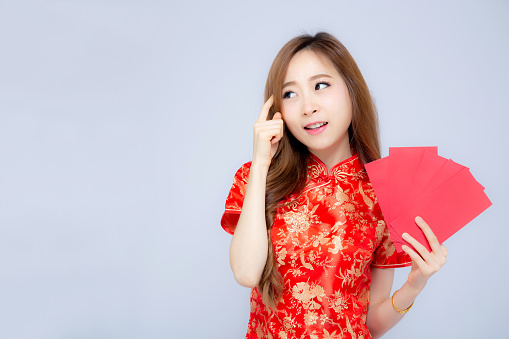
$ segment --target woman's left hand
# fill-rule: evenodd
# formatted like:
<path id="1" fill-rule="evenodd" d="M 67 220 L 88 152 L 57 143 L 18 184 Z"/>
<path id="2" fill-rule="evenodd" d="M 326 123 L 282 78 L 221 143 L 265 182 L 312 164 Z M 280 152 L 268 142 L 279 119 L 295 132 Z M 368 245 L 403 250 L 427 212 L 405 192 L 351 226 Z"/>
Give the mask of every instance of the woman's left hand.
<path id="1" fill-rule="evenodd" d="M 446 262 L 446 258 L 448 251 L 444 245 L 439 243 L 437 238 L 431 229 L 423 219 L 417 216 L 415 220 L 425 235 L 433 252 L 431 252 L 424 246 L 405 232 L 402 238 L 413 246 L 415 250 L 406 245 L 402 246 L 403 251 L 409 255 L 412 260 L 412 267 L 408 277 L 408 283 L 414 288 L 420 292 L 426 284 L 428 279 L 442 267 Z"/>

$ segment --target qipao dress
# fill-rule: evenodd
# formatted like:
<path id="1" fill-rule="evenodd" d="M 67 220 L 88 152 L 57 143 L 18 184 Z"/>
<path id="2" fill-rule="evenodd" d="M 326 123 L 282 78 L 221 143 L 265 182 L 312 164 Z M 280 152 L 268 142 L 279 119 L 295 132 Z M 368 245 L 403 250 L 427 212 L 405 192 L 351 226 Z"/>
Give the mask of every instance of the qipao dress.
<path id="1" fill-rule="evenodd" d="M 277 312 L 265 307 L 257 287 L 251 290 L 251 311 L 246 338 L 271 338 L 275 339 L 304 338 L 308 339 L 343 338 L 367 339 L 372 337 L 365 323 L 369 299 L 371 275 L 371 268 L 392 268 L 412 265 L 408 254 L 396 252 L 368 177 L 357 154 L 337 164 L 329 171 L 320 159 L 310 153 L 308 161 L 308 173 L 307 184 L 303 190 L 284 199 L 277 210 L 270 233 L 278 270 L 283 278 L 284 286 L 282 297 L 276 304 Z M 233 184 L 227 198 L 221 225 L 228 233 L 233 234 L 241 211 L 251 163 L 247 162 L 236 172 Z"/>

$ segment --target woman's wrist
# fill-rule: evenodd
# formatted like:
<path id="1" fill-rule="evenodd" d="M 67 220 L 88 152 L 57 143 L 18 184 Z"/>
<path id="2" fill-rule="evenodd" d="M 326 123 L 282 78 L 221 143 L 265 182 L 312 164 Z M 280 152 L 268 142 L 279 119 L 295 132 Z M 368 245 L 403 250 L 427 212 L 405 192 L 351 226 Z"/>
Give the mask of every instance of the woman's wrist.
<path id="1" fill-rule="evenodd" d="M 415 300 L 417 296 L 422 290 L 422 288 L 417 288 L 407 281 L 397 292 L 397 294 L 393 294 L 392 303 L 395 309 L 399 309 L 403 310 L 407 309 L 412 305 Z"/>
<path id="2" fill-rule="evenodd" d="M 427 281 L 423 283 L 416 283 L 409 280 L 407 280 L 404 285 L 404 286 L 406 285 L 409 290 L 412 294 L 418 295 L 424 288 L 427 282 Z"/>
<path id="3" fill-rule="evenodd" d="M 266 175 L 270 166 L 270 162 L 269 164 L 265 164 L 264 162 L 260 162 L 255 160 L 253 160 L 251 164 L 250 172 L 251 171 L 253 171 L 257 173 L 261 173 Z"/>

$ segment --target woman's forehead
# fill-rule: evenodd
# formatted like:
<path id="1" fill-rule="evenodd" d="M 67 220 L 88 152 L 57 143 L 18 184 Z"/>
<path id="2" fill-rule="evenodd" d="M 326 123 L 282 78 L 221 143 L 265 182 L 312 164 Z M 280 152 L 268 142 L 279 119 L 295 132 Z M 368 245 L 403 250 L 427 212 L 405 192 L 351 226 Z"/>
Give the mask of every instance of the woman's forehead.
<path id="1" fill-rule="evenodd" d="M 285 83 L 291 81 L 307 80 L 307 78 L 317 74 L 327 74 L 333 76 L 338 76 L 339 74 L 334 65 L 327 56 L 309 49 L 305 49 L 300 51 L 294 55 L 290 61 L 285 78 Z"/>

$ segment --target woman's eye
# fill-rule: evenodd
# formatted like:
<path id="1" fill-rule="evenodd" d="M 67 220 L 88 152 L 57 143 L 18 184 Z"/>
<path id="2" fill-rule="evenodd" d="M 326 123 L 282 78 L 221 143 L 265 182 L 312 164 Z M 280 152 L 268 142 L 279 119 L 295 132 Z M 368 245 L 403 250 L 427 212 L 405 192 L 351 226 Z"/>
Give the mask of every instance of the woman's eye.
<path id="1" fill-rule="evenodd" d="M 290 98 L 296 95 L 295 94 L 295 93 L 291 91 L 288 91 L 283 94 L 283 99 Z"/>
<path id="2" fill-rule="evenodd" d="M 319 82 L 321 83 L 317 83 L 315 87 L 316 91 L 317 90 L 323 89 L 331 85 L 327 84 L 329 83 L 323 82 Z"/>

